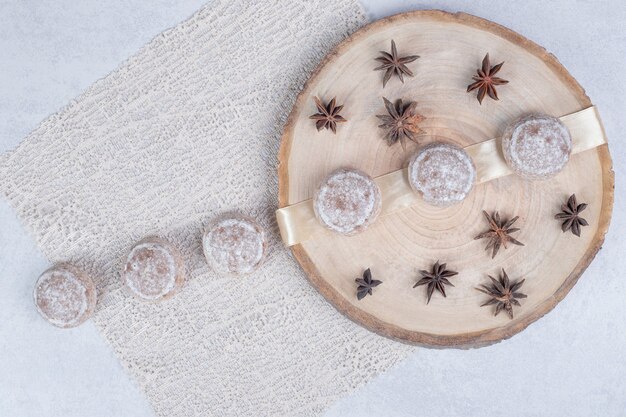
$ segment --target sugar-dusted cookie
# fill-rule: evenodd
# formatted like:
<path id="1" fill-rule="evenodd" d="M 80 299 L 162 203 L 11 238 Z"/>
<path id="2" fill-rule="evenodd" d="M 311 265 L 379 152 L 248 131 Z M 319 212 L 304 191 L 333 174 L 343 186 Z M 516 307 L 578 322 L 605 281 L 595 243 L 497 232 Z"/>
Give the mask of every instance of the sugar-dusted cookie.
<path id="1" fill-rule="evenodd" d="M 466 151 L 457 146 L 445 143 L 437 142 L 425 146 L 418 150 L 410 160 L 408 170 L 409 183 L 413 189 L 421 194 L 427 203 L 438 206 L 448 206 L 459 202 L 466 198 L 474 184 L 476 176 L 476 170 L 471 158 Z"/>
<path id="2" fill-rule="evenodd" d="M 92 280 L 88 275 L 78 268 L 70 264 L 62 263 L 54 266 L 44 272 L 37 280 L 34 291 L 34 299 L 36 307 L 41 316 L 53 325 L 62 328 L 69 328 L 78 326 L 88 319 L 93 314 L 96 304 L 96 289 Z"/>
<path id="3" fill-rule="evenodd" d="M 318 187 L 314 197 L 314 211 L 317 218 L 323 226 L 335 232 L 346 235 L 353 235 L 364 231 L 370 224 L 374 222 L 381 210 L 381 192 L 378 186 L 370 176 L 358 170 L 350 169 L 338 169 L 326 177 Z"/>
<path id="4" fill-rule="evenodd" d="M 511 169 L 520 176 L 527 179 L 546 179 L 552 177 L 562 170 L 569 160 L 572 149 L 572 138 L 566 126 L 558 119 L 547 115 L 531 114 L 518 119 L 507 128 L 502 138 L 502 149 L 505 160 Z"/>
<path id="5" fill-rule="evenodd" d="M 184 283 L 184 263 L 181 255 L 177 248 L 167 241 L 157 237 L 147 237 L 136 244 L 129 252 L 122 273 L 122 280 L 124 285 L 133 295 L 141 300 L 153 302 L 164 300 L 172 296 Z"/>
<path id="6" fill-rule="evenodd" d="M 253 218 L 236 213 L 231 213 L 220 216 L 214 220 L 205 231 L 203 238 L 203 250 L 207 260 L 214 270 L 220 273 L 238 275 L 252 273 L 261 265 L 265 257 L 268 242 L 264 230 Z"/>

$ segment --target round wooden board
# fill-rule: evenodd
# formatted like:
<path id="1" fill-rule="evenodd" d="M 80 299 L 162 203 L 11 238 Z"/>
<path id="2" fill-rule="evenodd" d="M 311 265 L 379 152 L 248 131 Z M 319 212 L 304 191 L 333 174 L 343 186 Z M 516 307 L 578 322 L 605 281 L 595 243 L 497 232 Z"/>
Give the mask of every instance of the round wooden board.
<path id="1" fill-rule="evenodd" d="M 465 201 L 449 208 L 438 208 L 422 203 L 380 219 L 365 232 L 353 237 L 343 237 L 327 232 L 291 248 L 312 283 L 339 311 L 371 330 L 401 341 L 435 347 L 479 347 L 513 336 L 552 309 L 566 295 L 600 249 L 612 215 L 614 179 L 608 145 L 572 156 L 567 168 L 551 181 L 529 182 L 512 175 L 476 186 Z M 384 114 L 383 96 L 393 100 L 400 98 L 418 101 L 418 111 L 426 117 L 421 144 L 443 139 L 464 146 L 498 137 L 508 123 L 524 113 L 537 112 L 560 116 L 587 108 L 592 104 L 579 84 L 551 54 L 532 42 L 502 26 L 474 16 L 436 11 L 417 11 L 393 16 L 373 23 L 356 32 L 325 58 L 299 95 L 282 137 L 279 172 L 279 203 L 281 208 L 311 198 L 322 177 L 341 166 L 361 169 L 374 177 L 402 168 L 418 145 L 388 147 L 382 139 L 375 114 Z M 528 295 L 511 321 L 504 312 L 495 317 L 493 306 L 480 307 L 487 297 L 474 288 L 488 281 L 487 274 L 496 276 L 503 267 L 512 279 L 527 278 L 522 290 Z M 481 211 L 499 211 L 504 217 L 521 216 L 516 225 L 523 229 L 514 236 L 526 245 L 502 250 L 493 260 L 484 249 L 486 242 L 472 239 L 487 227 Z M 506 61 L 499 75 L 511 82 L 499 88 L 500 102 L 486 98 L 481 106 L 465 89 L 488 51 L 493 64 Z M 373 71 L 380 50 L 389 51 L 391 38 L 397 43 L 400 55 L 418 54 L 422 57 L 410 65 L 415 75 L 402 83 L 393 77 L 383 90 L 382 71 Z M 428 269 L 437 259 L 459 272 L 445 298 L 436 292 L 427 306 L 425 287 L 412 288 L 420 269 Z M 582 237 L 562 233 L 554 215 L 572 192 L 589 205 L 584 216 L 591 225 L 583 229 Z M 308 116 L 316 112 L 313 95 L 328 101 L 336 95 L 339 104 L 346 104 L 341 114 L 350 121 L 339 126 L 336 136 L 329 131 L 318 132 Z M 357 302 L 355 280 L 367 267 L 384 283 L 375 289 L 374 295 Z"/>

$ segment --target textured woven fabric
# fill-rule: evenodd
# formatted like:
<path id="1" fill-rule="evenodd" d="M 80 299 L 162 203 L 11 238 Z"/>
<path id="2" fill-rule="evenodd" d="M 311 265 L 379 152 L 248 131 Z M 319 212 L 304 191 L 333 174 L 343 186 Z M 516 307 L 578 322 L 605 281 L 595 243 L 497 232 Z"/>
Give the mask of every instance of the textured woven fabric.
<path id="1" fill-rule="evenodd" d="M 0 158 L 1 188 L 50 261 L 71 261 L 93 274 L 100 294 L 94 321 L 146 393 L 159 416 L 194 416 L 198 415 L 303 416 L 319 414 L 332 402 L 398 361 L 410 348 L 370 333 L 341 316 L 310 287 L 296 262 L 281 244 L 273 214 L 277 204 L 277 155 L 281 129 L 296 96 L 311 70 L 334 45 L 366 21 L 356 0 L 295 0 L 255 2 L 244 0 L 215 0 L 183 24 L 161 34 L 124 65 L 46 121 L 14 151 Z M 209 269 L 201 252 L 201 229 L 214 215 L 235 209 L 256 217 L 270 231 L 269 259 L 255 275 L 237 278 L 219 276 Z M 184 289 L 172 299 L 160 304 L 144 304 L 128 296 L 121 288 L 119 272 L 131 244 L 150 234 L 162 235 L 175 243 L 185 255 L 188 280 Z"/>

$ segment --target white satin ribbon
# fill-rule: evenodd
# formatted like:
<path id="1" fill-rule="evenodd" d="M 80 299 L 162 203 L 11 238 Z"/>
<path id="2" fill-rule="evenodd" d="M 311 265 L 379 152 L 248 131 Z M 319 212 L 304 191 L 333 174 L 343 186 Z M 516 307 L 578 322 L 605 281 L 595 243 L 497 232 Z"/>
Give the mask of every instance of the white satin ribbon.
<path id="1" fill-rule="evenodd" d="M 292 246 L 309 239 L 320 232 L 325 231 L 324 227 L 320 225 L 315 216 L 313 206 L 313 200 L 309 199 L 277 210 L 276 215 L 282 239 L 286 246 Z M 591 107 L 559 118 L 568 127 L 573 140 L 573 155 L 602 145 L 606 143 L 604 129 L 596 107 Z M 378 177 L 374 180 L 380 188 L 382 195 L 382 208 L 380 216 L 384 216 L 413 205 L 421 198 L 418 193 L 413 191 L 409 184 L 407 169 L 405 168 Z M 482 183 L 512 174 L 503 157 L 498 146 L 498 139 L 491 139 L 464 148 L 473 160 L 477 171 L 476 184 Z"/>

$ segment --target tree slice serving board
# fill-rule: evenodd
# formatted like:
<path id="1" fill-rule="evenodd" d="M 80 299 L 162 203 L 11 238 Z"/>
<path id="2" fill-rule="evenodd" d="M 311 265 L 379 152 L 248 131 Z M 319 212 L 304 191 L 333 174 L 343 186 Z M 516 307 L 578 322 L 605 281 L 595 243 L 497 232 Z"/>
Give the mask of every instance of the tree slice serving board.
<path id="1" fill-rule="evenodd" d="M 612 215 L 614 176 L 607 144 L 573 156 L 565 169 L 550 181 L 530 182 L 511 175 L 476 186 L 466 200 L 447 209 L 421 203 L 379 219 L 364 233 L 348 238 L 327 232 L 292 247 L 293 253 L 315 287 L 342 313 L 371 330 L 401 341 L 435 347 L 481 347 L 512 336 L 551 310 L 567 294 L 600 249 Z M 279 171 L 279 203 L 281 208 L 312 198 L 317 185 L 329 172 L 341 167 L 357 168 L 376 177 L 404 167 L 417 146 L 410 142 L 405 152 L 399 144 L 389 147 L 383 140 L 376 115 L 385 113 L 382 97 L 418 101 L 418 111 L 427 118 L 420 126 L 428 133 L 420 138 L 420 145 L 441 139 L 465 146 L 500 136 L 507 124 L 525 113 L 538 112 L 560 117 L 586 108 L 592 104 L 582 88 L 552 54 L 513 31 L 489 21 L 462 13 L 452 14 L 439 11 L 414 11 L 379 20 L 359 30 L 330 53 L 316 70 L 297 99 L 282 137 Z M 504 312 L 495 317 L 493 306 L 479 307 L 488 297 L 474 288 L 489 281 L 487 275 L 496 276 L 503 267 L 512 279 L 527 278 L 521 291 L 528 295 L 511 321 Z M 488 227 L 481 211 L 499 211 L 503 217 L 521 216 L 516 225 L 522 229 L 514 236 L 526 245 L 502 250 L 493 260 L 485 249 L 486 242 L 472 239 Z M 511 82 L 498 88 L 500 101 L 487 97 L 480 106 L 474 93 L 466 93 L 466 88 L 487 51 L 493 64 L 506 61 L 499 75 Z M 382 87 L 383 71 L 373 71 L 379 51 L 389 51 L 392 38 L 396 42 L 400 55 L 421 55 L 410 67 L 416 76 L 405 78 L 404 84 L 394 77 Z M 425 287 L 411 288 L 419 278 L 418 269 L 429 269 L 437 259 L 460 274 L 450 279 L 455 287 L 447 287 L 447 299 L 436 292 L 427 306 Z M 579 201 L 590 204 L 583 214 L 591 226 L 584 227 L 581 238 L 563 232 L 554 216 L 570 194 L 575 192 Z M 314 95 L 327 101 L 336 96 L 348 121 L 339 125 L 336 136 L 329 130 L 318 132 L 309 116 L 315 112 Z M 367 267 L 383 283 L 374 290 L 374 295 L 357 301 L 355 280 Z"/>

